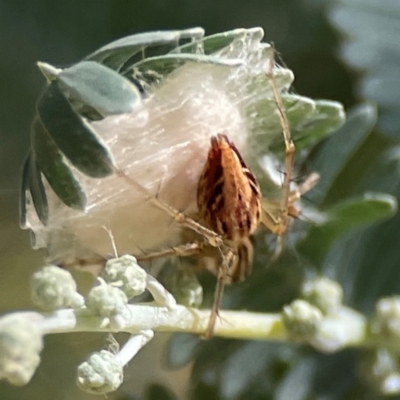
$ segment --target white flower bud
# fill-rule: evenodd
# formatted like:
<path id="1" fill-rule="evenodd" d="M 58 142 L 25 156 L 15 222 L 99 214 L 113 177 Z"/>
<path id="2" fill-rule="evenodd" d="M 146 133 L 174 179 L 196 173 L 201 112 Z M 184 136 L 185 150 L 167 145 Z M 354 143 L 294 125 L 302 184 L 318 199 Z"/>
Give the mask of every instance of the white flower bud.
<path id="1" fill-rule="evenodd" d="M 125 309 L 128 302 L 126 295 L 120 289 L 104 283 L 103 281 L 101 284 L 92 288 L 86 300 L 86 305 L 89 311 L 93 312 L 93 314 L 105 317 L 110 317 L 122 312 Z"/>
<path id="2" fill-rule="evenodd" d="M 94 394 L 105 394 L 116 390 L 121 384 L 123 380 L 123 366 L 116 356 L 112 353 L 106 350 L 102 350 L 91 355 L 88 360 L 80 365 L 78 368 L 77 384 L 86 392 Z"/>
<path id="3" fill-rule="evenodd" d="M 342 306 L 335 314 L 329 315 L 324 317 L 318 326 L 317 331 L 309 342 L 317 349 L 324 352 L 333 352 L 338 351 L 350 345 L 363 342 L 366 336 L 367 327 L 366 319 L 363 315 L 349 308 Z"/>
<path id="4" fill-rule="evenodd" d="M 29 382 L 40 362 L 40 353 L 43 347 L 43 342 L 42 337 L 43 333 L 40 325 L 41 315 L 33 313 L 31 314 L 11 314 L 0 318 L 0 379 L 7 379 L 11 384 L 18 385 L 24 385 Z"/>
<path id="5" fill-rule="evenodd" d="M 343 290 L 339 283 L 324 277 L 319 277 L 305 283 L 302 290 L 302 297 L 307 301 L 321 310 L 324 315 L 336 313 L 342 304 L 343 298 Z"/>
<path id="6" fill-rule="evenodd" d="M 77 291 L 76 283 L 69 272 L 56 266 L 47 266 L 34 274 L 31 281 L 32 299 L 35 304 L 42 309 L 50 311 L 67 307 L 78 308 L 82 307 L 84 304 L 84 299 Z"/>
<path id="7" fill-rule="evenodd" d="M 144 292 L 146 288 L 146 271 L 138 265 L 136 258 L 130 255 L 125 255 L 108 261 L 102 273 L 102 277 L 106 282 L 116 284 L 124 292 L 129 299 L 133 297 L 138 296 Z"/>
<path id="8" fill-rule="evenodd" d="M 375 318 L 371 328 L 373 332 L 384 336 L 397 339 L 400 338 L 400 296 L 394 296 L 381 299 L 377 302 L 375 313 Z"/>
<path id="9" fill-rule="evenodd" d="M 318 308 L 303 300 L 295 300 L 289 305 L 284 307 L 282 314 L 282 318 L 286 331 L 291 339 L 297 341 L 309 341 L 315 334 L 320 323 L 323 317 L 322 313 Z"/>

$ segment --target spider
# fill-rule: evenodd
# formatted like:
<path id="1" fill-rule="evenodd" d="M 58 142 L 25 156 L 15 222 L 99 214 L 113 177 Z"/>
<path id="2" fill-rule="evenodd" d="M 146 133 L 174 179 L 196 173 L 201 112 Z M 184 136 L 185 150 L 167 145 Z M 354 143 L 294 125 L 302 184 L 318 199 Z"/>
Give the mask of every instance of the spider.
<path id="1" fill-rule="evenodd" d="M 299 213 L 295 203 L 302 195 L 316 184 L 318 177 L 314 173 L 294 192 L 290 187 L 293 176 L 295 149 L 281 97 L 278 91 L 273 71 L 274 58 L 272 55 L 267 72 L 282 128 L 285 148 L 283 181 L 280 200 L 276 202 L 267 200 L 268 208 L 264 207 L 260 188 L 256 178 L 235 146 L 224 132 L 211 137 L 211 144 L 206 161 L 199 179 L 197 191 L 197 201 L 199 222 L 183 214 L 156 197 L 151 197 L 146 190 L 130 178 L 120 173 L 127 179 L 151 201 L 164 210 L 177 222 L 201 235 L 205 240 L 190 243 L 137 258 L 139 261 L 174 255 L 186 256 L 196 254 L 203 254 L 213 248 L 218 250 L 220 254 L 218 265 L 209 267 L 217 277 L 217 284 L 210 318 L 204 337 L 208 338 L 212 337 L 225 284 L 244 280 L 251 271 L 254 251 L 250 238 L 261 223 L 280 239 L 287 233 L 290 218 L 298 217 Z"/>
<path id="2" fill-rule="evenodd" d="M 216 275 L 217 281 L 211 313 L 204 337 L 209 339 L 213 334 L 225 284 L 244 280 L 251 272 L 254 252 L 251 237 L 261 223 L 264 226 L 282 240 L 288 229 L 290 219 L 298 217 L 300 212 L 295 203 L 318 182 L 318 174 L 312 174 L 295 191 L 290 188 L 293 175 L 295 149 L 281 97 L 278 91 L 273 71 L 275 61 L 273 50 L 266 74 L 270 82 L 283 134 L 285 149 L 283 179 L 280 200 L 274 201 L 262 197 L 260 188 L 256 178 L 235 146 L 226 133 L 221 132 L 211 137 L 211 144 L 206 161 L 199 179 L 197 193 L 198 221 L 180 212 L 158 197 L 152 195 L 142 186 L 120 169 L 116 171 L 117 175 L 125 179 L 157 207 L 162 209 L 178 223 L 199 234 L 203 239 L 167 249 L 136 257 L 138 261 L 144 261 L 171 256 L 185 256 L 196 255 L 214 261 L 205 264 L 207 268 Z M 84 266 L 87 262 L 81 261 L 79 265 Z M 68 267 L 67 263 L 62 266 Z"/>

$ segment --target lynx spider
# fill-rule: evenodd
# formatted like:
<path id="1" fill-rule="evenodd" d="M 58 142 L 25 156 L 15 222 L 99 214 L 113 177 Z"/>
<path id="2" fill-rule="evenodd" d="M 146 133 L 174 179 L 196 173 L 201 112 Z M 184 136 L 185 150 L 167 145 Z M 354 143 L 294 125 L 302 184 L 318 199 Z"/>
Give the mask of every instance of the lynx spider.
<path id="1" fill-rule="evenodd" d="M 222 261 L 216 272 L 217 278 L 217 284 L 209 322 L 204 337 L 208 338 L 212 337 L 225 284 L 235 280 L 242 280 L 250 272 L 253 252 L 250 238 L 260 223 L 264 225 L 281 239 L 288 231 L 289 217 L 296 217 L 300 214 L 295 206 L 295 202 L 300 199 L 301 195 L 312 188 L 319 177 L 313 173 L 295 192 L 290 189 L 293 173 L 295 150 L 283 104 L 276 82 L 273 71 L 275 61 L 274 48 L 272 54 L 266 74 L 270 82 L 282 129 L 285 147 L 284 166 L 284 173 L 281 196 L 276 213 L 270 213 L 262 209 L 260 190 L 256 179 L 233 144 L 225 135 L 221 134 L 211 138 L 211 146 L 203 172 L 199 182 L 197 198 L 200 217 L 211 229 L 199 223 L 170 206 L 162 200 L 150 195 L 142 186 L 120 172 L 128 180 L 151 201 L 166 212 L 178 223 L 196 232 L 204 238 L 204 242 L 193 242 L 140 257 L 137 257 L 139 261 L 168 256 L 184 256 L 202 253 L 205 246 L 211 246 L 220 250 Z M 212 169 L 212 157 L 219 152 L 230 151 L 228 159 L 233 162 L 217 165 L 222 171 L 218 178 L 207 178 L 207 169 Z M 226 200 L 239 197 L 233 214 L 231 209 L 226 209 Z M 224 178 L 224 174 L 236 178 L 236 184 L 231 185 L 231 191 L 224 188 L 229 186 Z M 234 234 L 229 236 L 230 224 L 233 225 Z M 242 195 L 247 193 L 247 198 L 242 202 Z M 239 211 L 240 217 L 231 217 Z M 239 275 L 235 277 L 236 267 L 238 267 Z M 241 190 L 246 184 L 248 190 Z M 247 228 L 242 226 L 247 221 Z M 239 254 L 243 248 L 245 253 Z"/>
<path id="2" fill-rule="evenodd" d="M 116 171 L 119 176 L 126 180 L 140 192 L 157 207 L 163 210 L 178 223 L 198 233 L 205 240 L 188 243 L 149 254 L 136 257 L 138 261 L 144 261 L 171 256 L 187 256 L 201 254 L 208 246 L 219 250 L 222 261 L 215 272 L 217 279 L 217 283 L 210 318 L 204 336 L 208 338 L 212 337 L 218 314 L 219 305 L 222 299 L 225 284 L 237 280 L 242 280 L 250 273 L 253 251 L 250 238 L 260 223 L 281 239 L 288 231 L 289 217 L 298 217 L 299 212 L 295 205 L 296 201 L 316 184 L 318 178 L 318 174 L 311 174 L 297 190 L 293 191 L 289 187 L 293 178 L 293 172 L 295 149 L 281 97 L 278 91 L 273 70 L 275 62 L 275 48 L 273 50 L 266 74 L 270 82 L 282 129 L 285 147 L 284 168 L 281 196 L 279 204 L 271 203 L 275 208 L 274 212 L 268 212 L 262 208 L 260 190 L 256 179 L 233 144 L 229 140 L 226 135 L 219 134 L 211 139 L 211 147 L 208 158 L 199 182 L 198 195 L 198 206 L 200 213 L 205 210 L 200 188 L 206 186 L 211 182 L 202 182 L 204 173 L 210 162 L 210 154 L 215 147 L 225 146 L 225 150 L 229 149 L 233 163 L 229 173 L 241 177 L 243 184 L 248 186 L 247 195 L 251 190 L 253 200 L 252 205 L 245 213 L 251 220 L 248 229 L 244 229 L 238 237 L 227 238 L 226 231 L 220 222 L 211 229 L 180 212 L 159 198 L 150 194 L 146 189 L 126 174 L 120 168 Z M 217 179 L 208 191 L 211 199 L 215 194 L 219 183 Z M 229 217 L 233 214 L 223 206 L 218 210 L 222 210 L 229 225 Z M 236 197 L 237 193 L 233 192 L 226 193 L 221 192 L 222 199 Z M 200 216 L 210 225 L 214 225 L 209 221 L 213 216 L 212 212 L 208 219 L 204 214 Z M 235 270 L 238 266 L 239 276 L 235 276 Z M 244 202 L 251 203 L 248 197 Z M 217 203 L 218 196 L 214 196 Z"/>

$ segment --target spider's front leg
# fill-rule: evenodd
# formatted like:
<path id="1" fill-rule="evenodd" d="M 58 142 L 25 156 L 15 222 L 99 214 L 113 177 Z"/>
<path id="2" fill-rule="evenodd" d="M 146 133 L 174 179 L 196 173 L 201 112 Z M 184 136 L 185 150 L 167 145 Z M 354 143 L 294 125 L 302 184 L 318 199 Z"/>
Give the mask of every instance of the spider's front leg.
<path id="1" fill-rule="evenodd" d="M 275 64 L 275 49 L 272 47 L 272 55 L 268 65 L 267 73 L 271 86 L 273 95 L 281 125 L 285 148 L 283 179 L 280 200 L 278 201 L 272 201 L 267 198 L 263 198 L 262 223 L 273 233 L 278 236 L 276 251 L 272 258 L 275 259 L 280 255 L 284 245 L 284 237 L 288 231 L 290 219 L 297 218 L 300 214 L 300 210 L 297 203 L 303 194 L 312 189 L 317 183 L 319 179 L 319 175 L 315 173 L 311 174 L 305 181 L 294 190 L 291 188 L 294 172 L 295 146 L 291 136 L 290 128 L 282 98 L 277 87 L 275 76 L 273 71 Z"/>
<path id="2" fill-rule="evenodd" d="M 271 86 L 281 125 L 285 147 L 284 168 L 284 176 L 282 186 L 282 190 L 279 213 L 276 217 L 276 222 L 272 232 L 279 236 L 285 235 L 288 229 L 289 219 L 289 210 L 290 206 L 289 202 L 291 193 L 290 188 L 291 182 L 293 178 L 293 173 L 295 153 L 295 146 L 291 136 L 289 124 L 281 96 L 278 90 L 273 69 L 275 65 L 275 50 L 273 47 L 271 59 L 270 59 L 268 64 L 267 75 L 270 81 Z"/>

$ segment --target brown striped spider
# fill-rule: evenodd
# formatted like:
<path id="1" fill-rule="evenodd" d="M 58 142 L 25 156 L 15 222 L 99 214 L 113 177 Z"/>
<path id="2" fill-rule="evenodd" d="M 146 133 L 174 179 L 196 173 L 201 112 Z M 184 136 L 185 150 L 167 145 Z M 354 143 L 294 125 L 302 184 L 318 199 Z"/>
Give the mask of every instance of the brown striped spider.
<path id="1" fill-rule="evenodd" d="M 311 189 L 316 183 L 318 178 L 316 174 L 311 175 L 295 192 L 290 187 L 293 176 L 295 150 L 282 100 L 278 91 L 273 71 L 274 57 L 272 57 L 267 71 L 280 121 L 285 145 L 284 170 L 280 200 L 263 202 L 259 185 L 256 178 L 235 146 L 224 133 L 219 133 L 211 138 L 211 144 L 205 164 L 199 180 L 197 192 L 198 222 L 171 207 L 160 199 L 150 196 L 146 190 L 129 177 L 123 176 L 157 206 L 165 211 L 178 223 L 198 233 L 205 240 L 190 243 L 141 257 L 137 260 L 145 260 L 168 256 L 184 256 L 197 254 L 201 256 L 211 248 L 218 249 L 220 256 L 218 265 L 210 268 L 217 277 L 217 284 L 210 319 L 205 334 L 206 339 L 212 336 L 225 284 L 244 280 L 251 271 L 254 251 L 250 240 L 260 223 L 281 239 L 287 232 L 290 219 L 298 217 L 299 211 L 296 205 L 302 194 Z M 263 203 L 269 206 L 263 208 Z"/>

